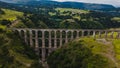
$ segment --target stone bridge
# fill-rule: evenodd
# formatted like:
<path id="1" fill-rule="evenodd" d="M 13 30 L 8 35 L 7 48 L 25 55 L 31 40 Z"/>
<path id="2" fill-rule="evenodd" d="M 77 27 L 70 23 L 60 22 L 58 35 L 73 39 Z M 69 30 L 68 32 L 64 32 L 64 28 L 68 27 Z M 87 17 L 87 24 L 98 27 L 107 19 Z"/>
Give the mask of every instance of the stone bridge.
<path id="1" fill-rule="evenodd" d="M 68 43 L 68 42 L 73 40 L 77 38 L 84 37 L 84 36 L 87 37 L 92 37 L 96 39 L 97 38 L 104 38 L 119 39 L 120 37 L 120 30 L 102 30 L 86 29 L 82 29 L 84 30 L 78 29 L 22 29 L 12 28 L 12 29 L 15 33 L 19 34 L 19 35 L 24 42 L 31 47 L 35 49 L 37 56 L 38 54 L 41 59 L 41 61 L 45 61 L 46 57 L 50 55 L 49 54 L 59 47 L 60 47 L 66 43 Z"/>

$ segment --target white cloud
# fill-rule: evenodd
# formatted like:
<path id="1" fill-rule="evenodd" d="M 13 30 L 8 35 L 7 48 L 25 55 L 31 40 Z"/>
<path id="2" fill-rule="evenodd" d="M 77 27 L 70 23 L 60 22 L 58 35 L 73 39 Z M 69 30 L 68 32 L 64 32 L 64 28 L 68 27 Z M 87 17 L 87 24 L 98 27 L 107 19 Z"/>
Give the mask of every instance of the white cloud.
<path id="1" fill-rule="evenodd" d="M 53 0 L 55 1 L 64 2 L 65 1 L 69 1 L 80 2 L 93 3 L 106 4 L 110 4 L 115 6 L 119 6 L 120 8 L 120 0 Z"/>

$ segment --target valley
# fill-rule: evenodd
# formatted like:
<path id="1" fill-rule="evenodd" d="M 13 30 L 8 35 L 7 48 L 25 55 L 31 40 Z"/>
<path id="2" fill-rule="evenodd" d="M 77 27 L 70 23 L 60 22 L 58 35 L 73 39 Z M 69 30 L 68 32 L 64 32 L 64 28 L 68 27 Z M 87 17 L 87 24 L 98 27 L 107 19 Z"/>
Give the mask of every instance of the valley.
<path id="1" fill-rule="evenodd" d="M 0 1 L 0 68 L 46 68 L 48 67 L 44 65 L 48 64 L 49 68 L 119 68 L 120 66 L 120 35 L 119 31 L 120 25 L 120 8 L 117 8 L 111 5 L 103 4 L 80 3 L 76 2 L 67 2 L 45 1 L 35 1 L 27 0 L 25 1 L 11 1 L 11 4 L 8 0 L 7 2 Z M 57 45 L 61 41 L 66 43 L 65 39 L 71 39 L 72 37 L 72 32 L 65 33 L 65 31 L 74 30 L 81 30 L 85 31 L 84 33 L 84 37 L 75 38 L 70 41 L 70 42 L 63 44 L 59 47 L 58 46 L 60 45 Z M 58 48 L 55 51 L 51 52 L 48 57 L 45 57 L 48 53 L 49 49 L 45 49 L 45 47 L 49 47 L 50 41 L 51 39 L 51 46 L 55 46 L 56 44 Z M 111 39 L 112 32 L 108 31 L 108 38 L 105 37 L 106 33 L 107 32 L 102 32 L 101 34 L 101 38 L 99 38 L 99 34 L 97 30 L 103 30 L 101 31 L 108 30 L 113 30 L 114 34 L 113 35 L 114 38 Z M 86 36 L 89 34 L 84 30 L 95 30 L 96 32 L 96 38 L 93 38 L 94 33 L 89 33 L 90 37 Z M 19 29 L 24 29 L 26 30 L 21 30 L 21 33 L 16 32 L 13 30 L 14 28 Z M 40 54 L 46 54 L 42 56 L 46 58 L 43 62 L 42 60 Z M 73 32 L 73 37 L 74 37 L 78 36 L 77 33 Z M 30 43 L 32 44 L 26 44 L 24 39 L 25 37 L 28 42 L 26 43 Z M 40 31 L 36 32 L 38 30 L 41 30 L 43 33 L 46 29 L 46 32 L 42 34 Z M 29 29 L 33 29 L 31 33 L 32 33 L 30 36 L 29 32 L 30 33 Z M 43 49 L 40 49 L 40 46 L 44 45 Z M 59 30 L 63 30 L 62 34 L 61 32 L 60 34 Z M 82 35 L 81 31 L 78 35 Z M 58 31 L 59 32 L 55 32 L 53 31 Z M 65 35 L 68 34 L 68 37 Z M 51 34 L 50 36 L 47 34 Z M 36 30 L 35 32 L 34 29 L 36 29 Z M 31 43 L 32 40 L 33 44 Z M 115 31 L 118 30 L 117 32 Z M 22 36 L 19 35 L 21 34 Z M 60 40 L 58 39 L 61 38 Z M 41 41 L 39 40 L 42 39 Z M 34 46 L 37 45 L 39 46 Z M 37 53 L 36 51 L 37 48 Z"/>

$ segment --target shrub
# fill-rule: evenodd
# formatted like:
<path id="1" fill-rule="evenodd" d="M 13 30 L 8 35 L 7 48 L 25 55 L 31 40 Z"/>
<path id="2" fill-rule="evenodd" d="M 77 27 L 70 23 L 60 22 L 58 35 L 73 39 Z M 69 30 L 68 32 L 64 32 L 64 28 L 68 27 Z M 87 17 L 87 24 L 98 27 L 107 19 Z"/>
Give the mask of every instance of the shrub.
<path id="1" fill-rule="evenodd" d="M 42 68 L 42 65 L 38 62 L 39 58 L 38 57 L 35 53 L 33 49 L 23 43 L 16 34 L 15 34 L 10 30 L 6 30 L 4 26 L 0 26 L 0 29 L 3 31 L 3 30 L 5 31 L 0 33 L 0 68 Z"/>
<path id="2" fill-rule="evenodd" d="M 5 26 L 1 25 L 0 26 L 0 33 L 5 32 L 6 28 Z"/>
<path id="3" fill-rule="evenodd" d="M 107 58 L 99 54 L 96 54 L 92 53 L 92 51 L 87 47 L 86 46 L 84 43 L 85 43 L 85 42 L 81 40 L 79 41 L 74 41 L 65 46 L 64 46 L 51 54 L 48 58 L 47 61 L 48 59 L 48 63 L 50 67 L 51 68 L 111 68 L 113 67 L 109 67 L 109 62 Z M 89 43 L 88 43 L 89 45 L 91 44 Z"/>

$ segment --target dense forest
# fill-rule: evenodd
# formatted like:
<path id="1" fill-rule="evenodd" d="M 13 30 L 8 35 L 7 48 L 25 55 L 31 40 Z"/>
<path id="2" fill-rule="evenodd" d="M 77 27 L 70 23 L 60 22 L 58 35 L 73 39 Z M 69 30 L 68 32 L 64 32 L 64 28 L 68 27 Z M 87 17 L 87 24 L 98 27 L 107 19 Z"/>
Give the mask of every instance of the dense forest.
<path id="1" fill-rule="evenodd" d="M 21 16 L 16 16 L 17 18 L 21 23 L 19 23 L 14 27 L 21 28 L 19 27 L 30 28 L 65 28 L 86 29 L 104 29 L 115 28 L 119 28 L 120 24 L 120 20 L 119 22 L 120 17 L 119 12 L 119 8 L 118 8 L 111 10 L 109 9 L 108 13 L 107 11 L 106 13 L 106 9 L 98 11 L 88 10 L 79 9 L 75 8 L 67 8 L 59 6 L 57 7 L 52 6 L 48 7 L 49 6 L 44 6 L 37 4 L 31 5 L 31 3 L 20 5 L 22 4 L 13 5 L 9 4 L 5 6 L 6 3 L 2 3 L 0 6 L 2 7 L 0 8 L 5 8 L 19 11 L 25 13 Z M 0 13 L 1 13 L 0 15 L 4 15 L 4 11 L 1 10 Z M 9 24 L 9 20 L 7 18 L 8 24 L 6 25 L 9 25 L 13 22 L 12 20 L 10 24 Z M 2 22 L 2 20 L 0 20 L 1 22 Z M 113 13 L 115 12 L 116 14 Z M 3 23 L 4 21 L 3 19 Z"/>
<path id="2" fill-rule="evenodd" d="M 80 13 L 75 13 L 71 11 L 67 11 L 63 9 L 63 12 L 59 11 L 61 10 L 56 11 L 54 10 L 53 12 L 47 11 L 49 12 L 44 12 L 44 14 L 40 13 L 42 14 L 25 14 L 24 17 L 20 18 L 19 18 L 23 23 L 26 27 L 31 28 L 31 27 L 34 28 L 66 28 L 70 29 L 68 28 L 73 29 L 104 29 L 115 28 L 119 28 L 120 24 L 120 22 L 114 18 L 118 18 L 120 17 L 115 17 L 107 14 L 105 13 L 92 11 L 88 11 L 88 13 L 81 13 L 85 11 L 78 12 Z M 22 25 L 18 25 L 16 26 L 20 26 Z"/>
<path id="3" fill-rule="evenodd" d="M 32 13 L 34 14 L 28 13 L 24 13 L 23 16 L 19 17 L 16 18 L 22 23 L 19 23 L 13 27 L 21 28 L 19 27 L 30 28 L 66 28 L 70 29 L 68 28 L 73 29 L 104 29 L 115 28 L 119 28 L 120 24 L 119 17 L 120 19 L 120 17 L 116 16 L 113 16 L 106 13 L 93 11 L 84 10 L 83 12 L 83 10 L 73 9 L 74 10 L 76 11 L 72 11 L 71 9 L 67 8 L 65 9 L 69 9 L 67 10 L 64 9 L 66 8 L 54 8 L 53 10 L 45 9 L 40 13 Z M 10 23 L 9 21 L 11 20 L 7 20 L 8 22 L 9 23 L 4 25 L 9 25 Z M 1 11 L 2 14 L 1 15 L 3 14 L 4 16 L 4 11 Z M 1 20 L 1 23 L 5 21 L 6 20 Z M 43 9 L 42 7 L 41 11 Z M 77 11 L 79 12 L 74 12 Z M 12 21 L 11 22 L 12 24 Z"/>

